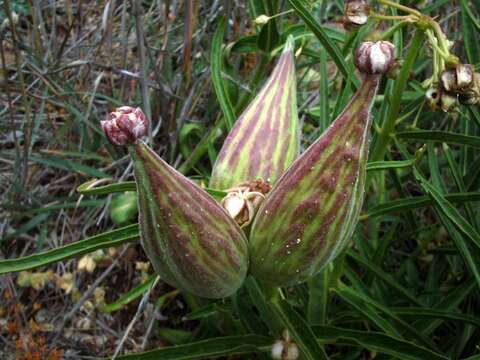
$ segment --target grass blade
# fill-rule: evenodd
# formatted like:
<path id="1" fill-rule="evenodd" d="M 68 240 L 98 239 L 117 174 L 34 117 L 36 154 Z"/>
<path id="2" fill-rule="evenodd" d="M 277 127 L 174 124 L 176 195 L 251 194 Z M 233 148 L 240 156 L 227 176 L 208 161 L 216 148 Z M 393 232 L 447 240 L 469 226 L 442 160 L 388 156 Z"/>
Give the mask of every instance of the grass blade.
<path id="1" fill-rule="evenodd" d="M 368 332 L 328 326 L 314 326 L 313 330 L 319 341 L 326 343 L 334 343 L 339 345 L 356 346 L 361 346 L 373 351 L 391 355 L 403 360 L 447 360 L 448 358 L 425 348 L 419 346 L 407 341 L 403 340 L 381 333 L 369 331 Z"/>
<path id="2" fill-rule="evenodd" d="M 455 144 L 471 146 L 471 147 L 480 148 L 480 137 L 467 135 L 456 133 L 443 131 L 429 130 L 415 130 L 413 131 L 407 131 L 399 132 L 395 135 L 398 138 L 410 140 L 429 141 L 451 143 Z"/>
<path id="3" fill-rule="evenodd" d="M 284 300 L 281 300 L 272 304 L 274 308 L 286 327 L 300 349 L 304 359 L 316 360 L 328 359 L 327 355 L 317 341 L 312 330 L 306 321 Z"/>
<path id="4" fill-rule="evenodd" d="M 146 352 L 126 355 L 117 357 L 118 360 L 156 360 L 160 359 L 167 360 L 207 359 L 222 356 L 246 354 L 262 351 L 268 351 L 273 342 L 270 338 L 256 335 L 242 335 L 240 336 L 231 336 L 219 338 L 213 338 L 187 344 L 166 347 Z"/>
<path id="5" fill-rule="evenodd" d="M 354 77 L 352 69 L 348 66 L 343 57 L 341 52 L 337 46 L 328 36 L 323 28 L 311 14 L 311 11 L 306 9 L 301 0 L 288 0 L 290 4 L 297 14 L 303 19 L 306 24 L 319 40 L 331 57 L 342 74 L 346 79 L 353 78 L 353 84 L 357 89 L 359 80 Z"/>
<path id="6" fill-rule="evenodd" d="M 138 224 L 133 224 L 108 232 L 90 237 L 86 239 L 69 244 L 50 250 L 19 258 L 0 260 L 0 274 L 28 270 L 42 266 L 76 257 L 102 248 L 106 248 L 137 240 L 139 236 L 138 228 Z"/>
<path id="7" fill-rule="evenodd" d="M 213 36 L 211 54 L 210 58 L 211 64 L 211 74 L 213 86 L 222 111 L 224 116 L 227 128 L 229 130 L 231 129 L 236 119 L 232 104 L 231 104 L 225 84 L 222 77 L 222 50 L 223 38 L 226 26 L 226 21 L 224 17 L 220 22 Z"/>

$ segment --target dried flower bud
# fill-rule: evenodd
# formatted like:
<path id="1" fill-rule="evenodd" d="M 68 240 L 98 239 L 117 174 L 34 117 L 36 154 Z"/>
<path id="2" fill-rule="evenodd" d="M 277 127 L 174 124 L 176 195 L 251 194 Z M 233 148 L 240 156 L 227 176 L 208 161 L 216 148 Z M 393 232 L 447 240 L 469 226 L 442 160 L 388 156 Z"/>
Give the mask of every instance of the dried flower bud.
<path id="1" fill-rule="evenodd" d="M 404 62 L 401 60 L 395 59 L 397 60 L 394 60 L 386 76 L 391 79 L 396 79 L 399 77 L 400 73 L 402 67 Z M 414 75 L 411 72 L 410 76 Z"/>
<path id="2" fill-rule="evenodd" d="M 300 356 L 298 347 L 292 340 L 287 330 L 283 332 L 282 338 L 275 341 L 276 342 L 272 345 L 271 354 L 271 358 L 278 360 L 297 360 Z"/>
<path id="3" fill-rule="evenodd" d="M 270 185 L 259 178 L 258 180 L 248 183 L 243 183 L 236 187 L 225 190 L 229 193 L 223 199 L 221 203 L 224 208 L 235 221 L 242 227 L 249 225 L 253 219 L 260 205 L 265 199 L 265 195 L 270 189 Z"/>
<path id="4" fill-rule="evenodd" d="M 465 105 L 475 105 L 479 103 L 480 101 L 480 97 L 478 93 L 479 92 L 472 91 L 468 91 L 458 95 L 460 96 L 458 98 L 460 104 Z"/>
<path id="5" fill-rule="evenodd" d="M 262 25 L 267 23 L 270 19 L 270 17 L 266 15 L 259 15 L 254 21 L 255 24 L 258 25 Z"/>
<path id="6" fill-rule="evenodd" d="M 387 41 L 378 41 L 376 42 L 363 42 L 357 50 L 355 57 L 355 64 L 360 72 L 368 74 L 385 74 L 389 71 L 395 60 L 395 46 L 391 43 Z"/>
<path id="7" fill-rule="evenodd" d="M 77 265 L 77 270 L 80 272 L 87 271 L 85 272 L 91 273 L 95 270 L 97 265 L 95 260 L 91 254 L 87 254 L 82 257 L 79 261 Z"/>
<path id="8" fill-rule="evenodd" d="M 458 104 L 457 96 L 455 95 L 444 92 L 441 95 L 440 101 L 440 105 L 443 111 L 448 112 L 452 112 Z"/>
<path id="9" fill-rule="evenodd" d="M 443 71 L 440 77 L 441 84 L 444 90 L 451 92 L 456 92 L 461 93 L 470 90 L 475 84 L 475 78 L 473 68 L 470 64 L 459 64 L 453 69 Z"/>
<path id="10" fill-rule="evenodd" d="M 122 146 L 134 142 L 147 134 L 148 128 L 147 120 L 140 108 L 135 108 L 127 106 L 123 106 L 118 108 L 113 112 L 108 115 L 107 120 L 101 122 L 102 127 L 109 140 L 112 144 Z"/>
<path id="11" fill-rule="evenodd" d="M 353 30 L 367 23 L 368 19 L 369 12 L 369 8 L 366 2 L 362 0 L 351 0 L 345 2 L 344 16 L 343 23 L 345 30 Z"/>
<path id="12" fill-rule="evenodd" d="M 425 95 L 426 99 L 427 102 L 432 110 L 437 110 L 440 106 L 441 91 L 440 90 L 436 84 L 434 85 L 433 85 L 427 90 Z"/>

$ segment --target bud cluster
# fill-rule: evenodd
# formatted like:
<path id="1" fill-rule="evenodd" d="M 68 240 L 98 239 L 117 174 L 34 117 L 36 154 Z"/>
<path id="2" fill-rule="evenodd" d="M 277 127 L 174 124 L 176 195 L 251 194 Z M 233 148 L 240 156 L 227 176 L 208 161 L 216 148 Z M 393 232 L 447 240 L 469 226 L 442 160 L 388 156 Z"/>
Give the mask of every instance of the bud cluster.
<path id="1" fill-rule="evenodd" d="M 100 122 L 105 133 L 111 142 L 116 145 L 121 146 L 135 142 L 135 140 L 139 139 L 147 134 L 148 130 L 148 123 L 146 117 L 140 108 L 136 108 L 128 106 L 123 106 L 118 108 L 113 112 L 108 115 L 106 120 Z"/>
<path id="2" fill-rule="evenodd" d="M 372 42 L 368 41 L 362 43 L 357 50 L 355 56 L 355 64 L 359 71 L 366 74 L 387 74 L 391 69 L 395 63 L 395 46 L 391 43 L 387 41 L 382 41 Z"/>
<path id="3" fill-rule="evenodd" d="M 458 64 L 455 68 L 445 70 L 440 74 L 439 83 L 434 85 L 427 90 L 426 97 L 429 104 L 433 110 L 440 108 L 447 112 L 453 111 L 459 104 L 466 105 L 474 105 L 480 103 L 480 74 L 475 72 L 473 66 L 469 64 Z"/>

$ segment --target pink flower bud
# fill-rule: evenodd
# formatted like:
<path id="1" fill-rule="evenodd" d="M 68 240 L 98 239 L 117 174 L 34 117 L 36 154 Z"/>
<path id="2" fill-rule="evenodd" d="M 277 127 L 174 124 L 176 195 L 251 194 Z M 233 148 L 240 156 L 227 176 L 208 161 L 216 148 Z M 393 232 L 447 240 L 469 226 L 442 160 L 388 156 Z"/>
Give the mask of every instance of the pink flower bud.
<path id="1" fill-rule="evenodd" d="M 109 140 L 112 144 L 121 146 L 135 142 L 138 139 L 146 135 L 148 130 L 148 125 L 147 120 L 141 109 L 127 106 L 123 106 L 118 108 L 107 116 L 107 120 L 101 122 L 102 127 Z"/>
<path id="2" fill-rule="evenodd" d="M 357 50 L 355 56 L 355 64 L 360 72 L 368 74 L 385 74 L 389 71 L 393 64 L 395 59 L 395 46 L 391 43 L 387 41 L 379 41 L 375 42 L 363 42 Z"/>

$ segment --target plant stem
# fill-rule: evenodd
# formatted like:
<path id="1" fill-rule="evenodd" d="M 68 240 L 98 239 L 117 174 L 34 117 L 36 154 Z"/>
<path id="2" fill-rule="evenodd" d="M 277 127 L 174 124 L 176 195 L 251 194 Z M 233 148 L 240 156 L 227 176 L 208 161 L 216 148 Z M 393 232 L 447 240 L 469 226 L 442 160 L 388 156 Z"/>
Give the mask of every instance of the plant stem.
<path id="1" fill-rule="evenodd" d="M 409 7 L 403 5 L 387 0 L 378 0 L 379 3 L 384 5 L 399 9 L 400 10 L 415 16 L 419 17 L 419 18 L 424 16 L 418 11 Z"/>
<path id="2" fill-rule="evenodd" d="M 405 26 L 411 22 L 408 20 L 404 20 L 406 21 L 397 22 L 380 36 L 379 40 L 385 40 L 390 38 L 396 32 L 401 29 Z"/>
<path id="3" fill-rule="evenodd" d="M 401 69 L 399 77 L 396 81 L 390 99 L 390 107 L 386 118 L 381 128 L 380 132 L 372 150 L 370 161 L 378 161 L 383 159 L 391 136 L 394 132 L 395 122 L 398 117 L 402 94 L 405 89 L 410 73 L 410 71 L 416 58 L 418 53 L 422 46 L 424 38 L 424 32 L 421 30 L 417 30 L 413 39 L 409 50 L 406 57 L 405 62 Z"/>
<path id="4" fill-rule="evenodd" d="M 412 17 L 410 16 L 395 16 L 379 14 L 374 13 L 370 13 L 370 17 L 375 19 L 384 20 L 402 20 L 407 21 L 412 19 Z"/>

